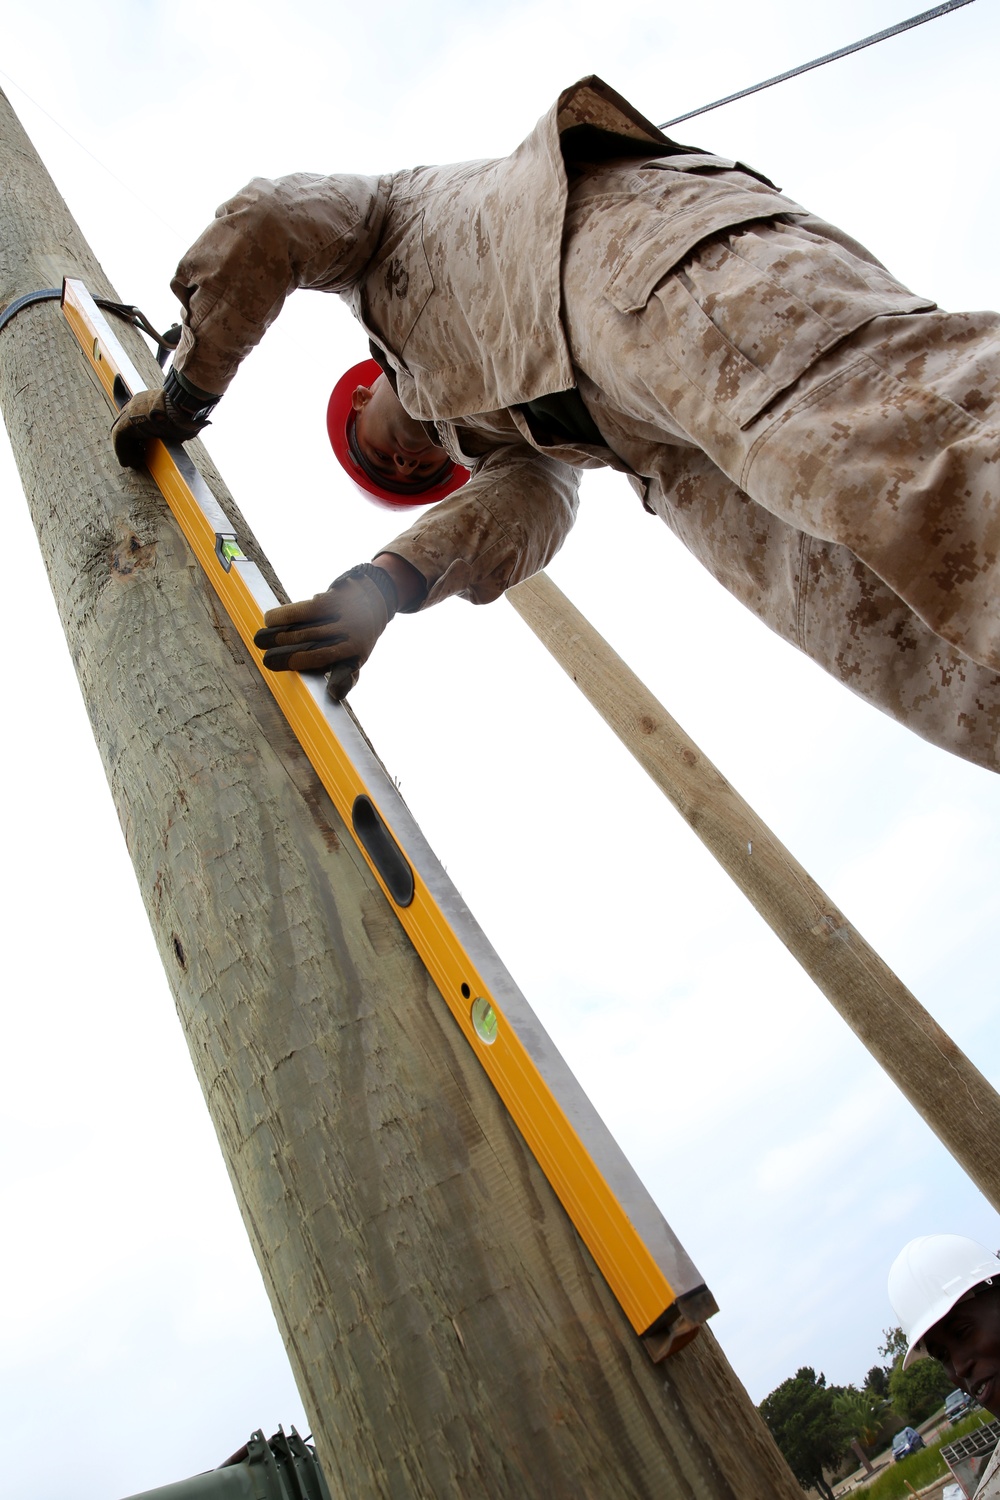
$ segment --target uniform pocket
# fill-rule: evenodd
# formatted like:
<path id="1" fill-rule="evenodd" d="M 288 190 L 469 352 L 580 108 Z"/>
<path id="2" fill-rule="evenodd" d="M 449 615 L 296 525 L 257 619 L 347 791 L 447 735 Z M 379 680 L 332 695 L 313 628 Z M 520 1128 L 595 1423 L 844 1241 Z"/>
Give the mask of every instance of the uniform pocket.
<path id="1" fill-rule="evenodd" d="M 839 245 L 781 222 L 716 236 L 652 287 L 642 317 L 675 368 L 738 428 L 748 427 L 770 402 L 846 336 L 881 314 L 917 311 L 934 305 L 893 282 L 884 270 L 857 259 Z"/>
<path id="2" fill-rule="evenodd" d="M 683 274 L 673 274 L 654 290 L 646 309 L 645 318 L 652 333 L 682 377 L 684 386 L 692 386 L 713 406 L 719 409 L 736 425 L 742 427 L 752 421 L 777 394 L 781 387 L 722 330 L 699 302 Z"/>
<path id="3" fill-rule="evenodd" d="M 394 353 L 402 354 L 404 346 L 433 292 L 434 283 L 423 242 L 423 214 L 407 222 L 404 231 L 393 236 L 380 250 L 378 260 L 366 273 L 364 293 L 364 321 Z"/>
<path id="4" fill-rule="evenodd" d="M 839 299 L 829 318 L 816 305 L 817 285 L 807 289 L 815 295 L 807 301 L 796 286 L 796 267 L 786 261 L 772 271 L 734 251 L 732 245 L 745 237 L 727 236 L 725 241 L 711 244 L 655 287 L 645 312 L 664 350 L 700 392 L 740 428 L 745 428 L 827 351 L 885 309 L 861 294 L 851 306 Z M 801 264 L 797 281 L 817 281 L 816 269 Z"/>
<path id="5" fill-rule="evenodd" d="M 672 364 L 738 428 L 748 428 L 767 406 L 842 340 L 881 315 L 923 311 L 935 305 L 910 293 L 880 267 L 854 257 L 845 247 L 790 224 L 774 222 L 723 235 L 701 247 L 652 288 L 643 316 Z"/>
<path id="6" fill-rule="evenodd" d="M 622 194 L 594 204 L 583 201 L 580 206 L 590 221 L 573 228 L 584 236 L 610 240 L 611 235 L 620 247 L 604 289 L 607 298 L 621 313 L 634 313 L 645 306 L 655 285 L 709 239 L 752 221 L 766 221 L 798 210 L 794 202 L 755 186 L 734 188 L 726 173 L 716 178 L 693 172 L 654 172 L 647 168 L 645 178 L 659 178 L 657 194 L 636 174 L 636 207 L 632 224 L 622 224 Z M 602 222 L 602 214 L 608 215 L 607 228 Z"/>

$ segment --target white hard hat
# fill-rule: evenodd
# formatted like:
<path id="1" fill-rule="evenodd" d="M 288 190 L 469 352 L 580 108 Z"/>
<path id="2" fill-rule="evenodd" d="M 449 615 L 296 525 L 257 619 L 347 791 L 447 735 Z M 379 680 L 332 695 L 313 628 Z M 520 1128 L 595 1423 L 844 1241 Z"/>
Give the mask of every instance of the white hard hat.
<path id="1" fill-rule="evenodd" d="M 922 1342 L 924 1335 L 952 1309 L 965 1293 L 985 1281 L 1000 1277 L 1000 1258 L 975 1241 L 958 1235 L 936 1234 L 915 1238 L 904 1247 L 890 1269 L 888 1281 L 889 1299 L 909 1344 L 902 1368 L 927 1354 Z"/>

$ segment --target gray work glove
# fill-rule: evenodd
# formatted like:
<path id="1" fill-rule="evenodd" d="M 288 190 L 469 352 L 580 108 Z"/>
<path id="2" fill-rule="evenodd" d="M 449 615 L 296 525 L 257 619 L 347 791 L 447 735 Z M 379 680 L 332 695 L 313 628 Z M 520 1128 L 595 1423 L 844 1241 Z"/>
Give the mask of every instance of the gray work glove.
<path id="1" fill-rule="evenodd" d="M 274 608 L 265 613 L 265 627 L 255 634 L 255 645 L 264 650 L 263 665 L 270 671 L 328 671 L 327 694 L 338 702 L 356 685 L 361 670 L 383 630 L 396 612 L 398 600 L 394 582 L 385 570 L 367 563 L 354 567 L 334 581 L 327 590 L 308 600 Z"/>
<path id="2" fill-rule="evenodd" d="M 163 387 L 137 392 L 122 409 L 112 427 L 112 439 L 118 461 L 123 467 L 140 468 L 144 466 L 146 447 L 149 440 L 156 438 L 166 441 L 183 442 L 197 436 L 208 424 L 209 415 L 219 398 L 201 399 L 182 388 L 172 369 L 168 374 Z"/>

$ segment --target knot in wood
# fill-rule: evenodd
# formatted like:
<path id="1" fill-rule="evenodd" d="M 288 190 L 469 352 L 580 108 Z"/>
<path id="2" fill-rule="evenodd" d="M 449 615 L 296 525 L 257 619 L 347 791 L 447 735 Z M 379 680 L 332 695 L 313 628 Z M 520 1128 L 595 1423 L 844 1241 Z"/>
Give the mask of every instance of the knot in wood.
<path id="1" fill-rule="evenodd" d="M 833 936 L 847 924 L 841 913 L 828 911 L 822 913 L 817 921 L 810 929 L 811 933 L 821 939 L 827 939 Z"/>
<path id="2" fill-rule="evenodd" d="M 156 543 L 152 542 L 144 544 L 134 532 L 130 531 L 128 535 L 119 542 L 112 552 L 111 567 L 112 573 L 120 577 L 126 577 L 141 569 L 152 566 L 155 561 Z"/>

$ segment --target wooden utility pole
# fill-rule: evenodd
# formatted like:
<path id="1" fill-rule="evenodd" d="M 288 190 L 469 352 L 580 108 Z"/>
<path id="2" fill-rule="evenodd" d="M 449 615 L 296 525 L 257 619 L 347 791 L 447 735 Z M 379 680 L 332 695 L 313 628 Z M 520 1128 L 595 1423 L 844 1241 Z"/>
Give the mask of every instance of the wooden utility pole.
<path id="1" fill-rule="evenodd" d="M 509 591 L 510 602 L 656 783 L 991 1203 L 1000 1212 L 1000 1163 L 995 1144 L 1000 1137 L 1000 1097 L 990 1084 L 610 646 L 546 575 L 540 574 Z"/>
<path id="2" fill-rule="evenodd" d="M 0 397 L 56 600 L 133 863 L 194 1062 L 334 1495 L 365 1497 L 595 1497 L 718 1500 L 795 1500 L 801 1493 L 709 1331 L 663 1365 L 652 1364 L 509 1119 L 207 584 L 152 482 L 119 469 L 107 438 L 111 415 L 55 302 L 26 306 L 0 333 Z M 0 307 L 71 274 L 98 294 L 115 295 L 1 94 L 0 145 L 5 172 L 0 218 Z M 257 562 L 267 565 L 199 445 L 190 449 Z M 138 368 L 157 374 L 140 337 L 123 328 L 121 336 Z"/>

